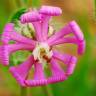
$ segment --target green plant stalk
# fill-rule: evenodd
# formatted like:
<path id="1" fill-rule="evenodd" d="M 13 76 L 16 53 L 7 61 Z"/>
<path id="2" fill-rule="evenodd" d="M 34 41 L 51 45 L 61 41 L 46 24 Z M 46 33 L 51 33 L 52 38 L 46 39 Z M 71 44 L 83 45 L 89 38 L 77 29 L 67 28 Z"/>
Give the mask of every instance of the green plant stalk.
<path id="1" fill-rule="evenodd" d="M 47 86 L 42 86 L 42 89 L 45 95 L 48 96 L 53 96 L 52 90 L 50 86 L 51 85 L 45 85 Z"/>
<path id="2" fill-rule="evenodd" d="M 20 85 L 21 91 L 21 92 L 20 96 L 27 96 L 27 88 L 25 87 L 21 87 Z"/>

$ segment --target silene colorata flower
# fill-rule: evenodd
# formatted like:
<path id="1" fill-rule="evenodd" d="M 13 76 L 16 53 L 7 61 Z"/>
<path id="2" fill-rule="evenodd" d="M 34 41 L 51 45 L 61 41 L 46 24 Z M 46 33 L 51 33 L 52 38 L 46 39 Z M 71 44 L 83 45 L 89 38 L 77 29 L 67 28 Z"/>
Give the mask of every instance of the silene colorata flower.
<path id="1" fill-rule="evenodd" d="M 10 55 L 15 52 L 19 50 L 27 50 L 31 52 L 31 54 L 27 59 L 26 61 L 25 61 L 21 64 L 14 66 L 10 66 L 9 69 L 10 72 L 20 85 L 24 87 L 28 87 L 46 85 L 52 83 L 60 82 L 66 80 L 74 71 L 77 61 L 77 57 L 73 56 L 69 54 L 65 54 L 58 51 L 59 50 L 54 49 L 54 46 L 61 44 L 69 43 L 77 45 L 78 53 L 79 54 L 83 54 L 85 50 L 85 42 L 83 34 L 78 25 L 75 21 L 72 21 L 65 25 L 60 31 L 56 32 L 54 32 L 55 30 L 49 23 L 53 16 L 58 16 L 62 14 L 62 10 L 58 7 L 48 6 L 43 6 L 38 10 L 29 10 L 22 14 L 19 20 L 19 24 L 21 27 L 16 29 L 14 23 L 7 23 L 4 29 L 1 40 L 2 44 L 0 47 L 0 61 L 3 65 L 7 66 L 10 64 L 9 59 Z M 33 77 L 32 79 L 28 79 L 28 76 L 29 72 L 32 68 L 33 65 L 34 73 Z M 48 78 L 46 75 L 44 71 L 47 65 L 49 67 L 48 71 L 52 73 L 51 74 Z M 62 62 L 62 63 L 66 65 L 66 70 L 63 69 L 58 62 L 58 60 Z M 9 41 L 14 41 L 15 43 L 10 44 Z M 70 34 L 74 34 L 71 36 L 66 36 Z M 23 29 L 23 34 L 22 32 Z"/>

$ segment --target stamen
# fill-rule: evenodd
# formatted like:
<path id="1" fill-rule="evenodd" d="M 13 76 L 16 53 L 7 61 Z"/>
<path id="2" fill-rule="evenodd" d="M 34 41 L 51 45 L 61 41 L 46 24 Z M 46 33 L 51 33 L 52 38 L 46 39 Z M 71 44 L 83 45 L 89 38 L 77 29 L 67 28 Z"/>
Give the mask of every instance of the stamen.
<path id="1" fill-rule="evenodd" d="M 52 57 L 52 51 L 51 51 L 49 46 L 45 43 L 41 43 L 37 44 L 37 45 L 35 49 L 34 49 L 32 54 L 33 54 L 35 60 L 38 60 L 38 62 L 43 64 L 44 65 L 49 62 L 51 57 Z"/>
<path id="2" fill-rule="evenodd" d="M 49 26 L 48 35 L 49 36 L 53 35 L 55 32 L 54 28 L 52 27 L 54 26 Z"/>

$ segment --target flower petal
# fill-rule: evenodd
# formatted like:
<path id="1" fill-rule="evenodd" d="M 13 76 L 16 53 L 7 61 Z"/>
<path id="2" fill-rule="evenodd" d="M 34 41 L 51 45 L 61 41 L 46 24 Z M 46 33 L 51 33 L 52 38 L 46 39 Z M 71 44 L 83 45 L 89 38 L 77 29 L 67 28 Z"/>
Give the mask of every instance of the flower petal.
<path id="1" fill-rule="evenodd" d="M 35 63 L 34 66 L 35 71 L 34 75 L 34 79 L 44 79 L 45 78 L 44 74 L 43 70 L 44 72 L 42 64 L 38 63 Z"/>
<path id="2" fill-rule="evenodd" d="M 35 33 L 37 41 L 41 42 L 42 40 L 43 42 L 42 31 L 41 29 L 42 27 L 40 22 L 32 22 L 33 25 L 35 30 L 36 34 Z"/>
<path id="3" fill-rule="evenodd" d="M 43 41 L 46 41 L 48 37 L 48 31 L 49 21 L 52 15 L 53 16 L 57 16 L 61 14 L 62 12 L 62 11 L 59 7 L 47 6 L 42 6 L 39 12 L 40 12 L 41 15 L 42 13 L 42 33 Z"/>
<path id="4" fill-rule="evenodd" d="M 32 80 L 25 80 L 26 85 L 29 86 L 37 86 L 46 85 L 47 84 L 47 80 L 44 75 L 42 64 L 36 62 L 34 65 L 35 71 L 34 75 L 34 79 Z"/>
<path id="5" fill-rule="evenodd" d="M 62 14 L 62 10 L 58 7 L 48 6 L 42 6 L 39 12 L 42 14 L 52 16 L 58 16 L 58 15 Z"/>
<path id="6" fill-rule="evenodd" d="M 65 27 L 63 28 L 58 32 L 57 32 L 52 36 L 48 39 L 48 42 L 54 42 L 54 41 L 64 37 L 66 35 L 70 33 L 71 33 L 71 29 L 69 25 L 65 25 L 67 26 L 63 26 Z"/>
<path id="7" fill-rule="evenodd" d="M 26 13 L 25 13 L 20 17 L 21 23 L 29 23 L 39 21 L 41 20 L 41 15 L 36 11 L 31 11 Z"/>
<path id="8" fill-rule="evenodd" d="M 76 44 L 78 47 L 78 52 L 79 54 L 83 54 L 85 51 L 85 40 L 79 41 L 78 41 L 76 37 L 64 37 L 66 38 L 61 38 L 53 42 L 47 42 L 49 46 L 52 46 L 66 43 Z"/>
<path id="9" fill-rule="evenodd" d="M 61 54 L 60 52 L 56 51 L 53 52 L 53 57 L 63 62 L 65 62 L 63 63 L 67 65 L 66 75 L 68 76 L 72 74 L 75 68 L 77 62 L 77 58 L 74 56 L 69 55 L 65 54 Z"/>
<path id="10" fill-rule="evenodd" d="M 53 57 L 51 61 L 50 64 L 51 62 L 51 67 L 52 75 L 49 79 L 48 77 L 48 83 L 53 83 L 63 81 L 67 79 L 67 78 L 64 71 L 63 72 L 63 68 L 62 70 L 61 68 L 58 64 L 56 59 L 54 58 Z"/>
<path id="11" fill-rule="evenodd" d="M 0 46 L 0 63 L 6 66 L 7 65 L 9 65 L 9 57 L 8 50 L 5 50 L 4 46 Z"/>
<path id="12" fill-rule="evenodd" d="M 66 74 L 67 76 L 72 75 L 76 66 L 77 60 L 78 59 L 74 56 L 72 56 L 70 60 L 68 65 L 67 66 Z"/>
<path id="13" fill-rule="evenodd" d="M 58 64 L 56 61 L 58 61 L 54 58 L 52 58 L 51 63 L 50 61 L 51 65 L 52 75 L 54 76 L 58 76 L 63 74 L 64 76 L 64 71 L 63 70 Z"/>
<path id="14" fill-rule="evenodd" d="M 66 38 L 61 38 L 53 42 L 48 42 L 49 45 L 52 46 L 60 44 L 69 43 L 78 44 L 78 42 L 76 38 L 77 37 L 64 37 Z"/>
<path id="15" fill-rule="evenodd" d="M 25 80 L 25 82 L 26 86 L 30 87 L 37 86 L 42 86 L 47 84 L 48 83 L 46 79 L 41 79 L 43 80 Z"/>
<path id="16" fill-rule="evenodd" d="M 10 39 L 11 38 L 7 35 L 10 34 L 13 32 L 14 28 L 14 24 L 13 23 L 9 23 L 5 25 L 4 32 L 3 31 L 1 42 L 2 40 L 3 44 L 8 44 L 8 43 Z"/>
<path id="17" fill-rule="evenodd" d="M 9 35 L 10 39 L 21 43 L 29 44 L 35 47 L 36 43 L 36 41 L 23 36 L 22 35 L 15 32 L 13 32 L 13 33 Z"/>
<path id="18" fill-rule="evenodd" d="M 72 56 L 70 55 L 65 54 L 61 54 L 61 53 L 55 50 L 54 52 L 53 50 L 53 56 L 54 58 L 59 60 L 65 63 L 66 64 L 68 64 L 70 59 Z"/>
<path id="19" fill-rule="evenodd" d="M 10 40 L 12 40 L 22 43 L 30 44 L 34 46 L 36 45 L 36 41 L 33 40 L 25 37 L 20 34 L 16 32 L 15 32 L 13 27 L 14 27 L 13 23 L 9 23 L 5 26 L 4 31 L 4 32 L 2 36 L 2 40 L 1 40 L 4 44 L 8 44 Z"/>
<path id="20" fill-rule="evenodd" d="M 49 21 L 51 17 L 46 15 L 44 15 L 42 21 L 41 25 L 42 27 L 42 35 L 43 41 L 46 41 L 48 37 L 48 33 Z"/>
<path id="21" fill-rule="evenodd" d="M 0 57 L 3 65 L 4 63 L 5 67 L 7 65 L 9 65 L 9 59 L 10 53 L 11 55 L 13 51 L 14 52 L 18 50 L 31 50 L 32 51 L 34 47 L 27 44 L 26 45 L 24 44 L 11 44 L 9 45 L 5 45 L 0 47 L 1 51 L 0 49 Z"/>
<path id="22" fill-rule="evenodd" d="M 22 86 L 26 86 L 24 82 L 28 75 L 28 73 L 31 68 L 33 64 L 33 60 L 34 61 L 32 56 L 30 56 L 27 60 L 18 66 L 14 67 L 12 67 L 14 66 L 10 67 L 9 71 L 10 71 L 14 78 L 16 78 L 17 82 Z"/>
<path id="23" fill-rule="evenodd" d="M 79 54 L 83 54 L 85 49 L 85 42 L 83 34 L 79 27 L 75 21 L 70 22 L 67 26 L 66 25 L 63 29 L 62 28 L 60 32 L 56 32 L 54 36 L 53 34 L 53 36 L 49 38 L 47 42 L 51 42 L 49 43 L 54 42 L 57 40 L 58 40 L 59 42 L 60 38 L 62 38 L 66 35 L 70 33 L 73 33 L 75 36 L 78 42 L 79 48 L 78 47 L 78 52 Z M 81 45 L 82 45 L 82 46 L 81 47 Z"/>
<path id="24" fill-rule="evenodd" d="M 41 14 L 39 14 L 36 10 L 32 10 L 34 11 L 28 12 L 26 13 L 21 16 L 21 18 L 20 18 L 22 23 L 32 23 L 36 32 L 36 38 L 38 41 L 42 41 L 42 35 L 41 30 L 41 26 L 40 22 L 42 17 Z"/>
<path id="25" fill-rule="evenodd" d="M 83 53 L 84 55 L 86 44 L 85 40 L 81 40 L 83 41 L 79 41 L 78 46 L 78 53 L 82 55 Z"/>

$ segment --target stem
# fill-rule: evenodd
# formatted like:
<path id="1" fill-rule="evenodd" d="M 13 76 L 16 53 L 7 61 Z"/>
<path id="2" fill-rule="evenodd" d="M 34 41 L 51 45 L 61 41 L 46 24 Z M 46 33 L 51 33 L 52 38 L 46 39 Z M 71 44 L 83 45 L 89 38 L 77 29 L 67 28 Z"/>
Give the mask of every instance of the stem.
<path id="1" fill-rule="evenodd" d="M 27 88 L 23 87 L 21 87 L 21 92 L 20 96 L 27 96 Z"/>
<path id="2" fill-rule="evenodd" d="M 44 92 L 46 96 L 53 96 L 52 90 L 50 86 L 48 85 L 44 86 L 42 86 L 43 92 Z"/>

